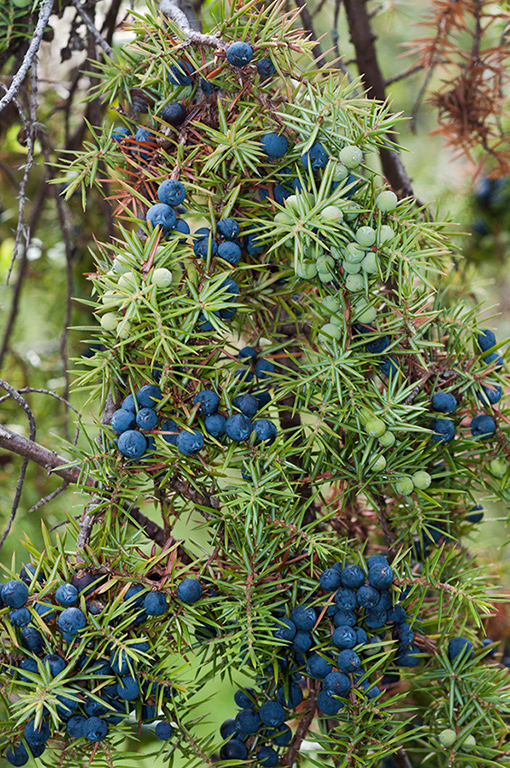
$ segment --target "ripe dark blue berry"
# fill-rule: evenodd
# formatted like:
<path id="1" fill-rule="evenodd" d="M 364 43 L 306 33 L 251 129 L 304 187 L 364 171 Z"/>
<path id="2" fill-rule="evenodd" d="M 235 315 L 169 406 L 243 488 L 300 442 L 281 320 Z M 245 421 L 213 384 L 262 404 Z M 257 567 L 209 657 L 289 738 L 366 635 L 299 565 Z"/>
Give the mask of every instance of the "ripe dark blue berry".
<path id="1" fill-rule="evenodd" d="M 70 607 L 63 610 L 58 617 L 58 625 L 63 632 L 70 635 L 75 635 L 86 626 L 87 622 L 85 614 L 79 609 L 74 607 Z"/>
<path id="2" fill-rule="evenodd" d="M 484 516 L 484 510 L 482 506 L 478 504 L 472 507 L 470 511 L 470 514 L 466 515 L 466 520 L 471 523 L 475 524 L 480 523 Z"/>
<path id="3" fill-rule="evenodd" d="M 334 591 L 340 588 L 341 584 L 341 575 L 335 568 L 330 568 L 321 573 L 320 578 L 320 585 L 323 590 L 328 591 Z"/>
<path id="4" fill-rule="evenodd" d="M 333 633 L 331 640 L 336 647 L 341 650 L 354 648 L 357 644 L 357 637 L 355 629 L 347 625 L 341 625 L 336 627 Z"/>
<path id="5" fill-rule="evenodd" d="M 357 599 L 358 605 L 364 608 L 370 609 L 376 607 L 380 599 L 380 594 L 377 589 L 370 585 L 363 585 L 358 589 L 357 594 Z"/>
<path id="6" fill-rule="evenodd" d="M 343 569 L 341 575 L 341 582 L 343 586 L 349 589 L 355 590 L 361 587 L 365 581 L 365 574 L 362 568 L 357 565 L 346 565 Z"/>
<path id="7" fill-rule="evenodd" d="M 218 394 L 211 390 L 203 390 L 195 394 L 193 401 L 194 405 L 200 404 L 199 413 L 204 416 L 213 414 L 217 410 L 220 400 Z"/>
<path id="8" fill-rule="evenodd" d="M 390 344 L 389 337 L 385 335 L 377 338 L 370 342 L 366 344 L 366 349 L 368 353 L 374 354 L 378 354 L 383 352 Z"/>
<path id="9" fill-rule="evenodd" d="M 50 728 L 48 722 L 42 718 L 37 728 L 35 726 L 35 719 L 31 719 L 27 723 L 24 730 L 24 734 L 25 738 L 30 745 L 44 743 L 50 738 Z"/>
<path id="10" fill-rule="evenodd" d="M 180 432 L 180 429 L 174 420 L 166 420 L 161 426 L 162 433 L 168 433 L 166 434 L 161 434 L 165 442 L 175 445 L 177 440 L 177 437 Z"/>
<path id="11" fill-rule="evenodd" d="M 308 658 L 306 665 L 306 673 L 313 678 L 322 679 L 332 671 L 332 664 L 326 659 L 318 653 L 312 653 Z"/>
<path id="12" fill-rule="evenodd" d="M 31 563 L 23 565 L 20 571 L 20 578 L 28 587 L 31 583 L 32 579 L 36 572 L 36 566 Z M 43 583 L 45 578 L 44 574 L 41 569 L 37 576 L 37 583 Z"/>
<path id="13" fill-rule="evenodd" d="M 177 436 L 176 445 L 180 452 L 187 456 L 191 456 L 199 452 L 205 445 L 203 434 L 197 430 L 191 430 L 185 429 Z"/>
<path id="14" fill-rule="evenodd" d="M 183 602 L 187 604 L 193 604 L 201 599 L 203 592 L 203 588 L 199 581 L 195 579 L 185 579 L 178 584 L 177 591 L 177 597 Z"/>
<path id="15" fill-rule="evenodd" d="M 283 686 L 278 689 L 276 695 L 276 699 L 285 707 L 289 709 L 296 709 L 303 700 L 303 693 L 298 683 L 291 681 L 287 686 Z"/>
<path id="16" fill-rule="evenodd" d="M 220 758 L 223 760 L 243 760 L 247 758 L 248 752 L 247 748 L 243 742 L 238 739 L 230 739 L 227 743 L 222 746 L 220 750 Z"/>
<path id="17" fill-rule="evenodd" d="M 234 695 L 234 700 L 237 706 L 243 709 L 248 708 L 252 708 L 256 700 L 256 692 L 254 688 L 248 687 L 243 689 L 238 689 Z"/>
<path id="18" fill-rule="evenodd" d="M 11 580 L 2 586 L 0 595 L 4 605 L 16 609 L 23 607 L 27 601 L 29 593 L 27 585 L 24 582 L 15 580 Z"/>
<path id="19" fill-rule="evenodd" d="M 102 740 L 108 734 L 108 726 L 105 721 L 96 716 L 94 716 L 86 719 L 85 723 L 83 725 L 83 734 L 88 740 L 96 742 Z"/>
<path id="20" fill-rule="evenodd" d="M 184 106 L 178 102 L 171 102 L 162 109 L 160 113 L 160 118 L 165 122 L 175 127 L 176 127 L 182 124 L 186 118 L 187 112 Z"/>
<path id="21" fill-rule="evenodd" d="M 21 630 L 21 642 L 23 647 L 35 654 L 39 654 L 43 650 L 44 644 L 43 636 L 39 630 L 34 627 L 26 626 Z"/>
<path id="22" fill-rule="evenodd" d="M 301 653 L 305 653 L 310 650 L 313 642 L 311 633 L 299 630 L 298 630 L 292 642 L 293 649 Z"/>
<path id="23" fill-rule="evenodd" d="M 240 225 L 235 219 L 231 218 L 223 218 L 218 222 L 217 227 L 217 231 L 220 236 L 225 240 L 231 241 L 236 239 L 240 233 Z"/>
<path id="24" fill-rule="evenodd" d="M 335 699 L 330 691 L 325 690 L 321 690 L 317 697 L 317 705 L 322 713 L 327 716 L 333 716 L 339 712 L 343 708 L 344 704 L 337 699 Z"/>
<path id="25" fill-rule="evenodd" d="M 238 713 L 235 719 L 237 729 L 240 733 L 247 734 L 253 734 L 258 730 L 260 723 L 260 716 L 253 708 L 245 708 Z"/>
<path id="26" fill-rule="evenodd" d="M 145 384 L 139 391 L 136 396 L 137 401 L 139 406 L 153 408 L 162 398 L 162 392 L 158 386 L 151 384 Z"/>
<path id="27" fill-rule="evenodd" d="M 381 590 L 389 588 L 393 582 L 394 575 L 390 566 L 386 563 L 376 563 L 369 566 L 368 578 L 369 584 L 377 590 Z"/>
<path id="28" fill-rule="evenodd" d="M 273 633 L 274 637 L 283 640 L 287 641 L 291 641 L 294 639 L 297 629 L 295 623 L 290 619 L 284 618 L 280 618 L 278 624 Z"/>
<path id="29" fill-rule="evenodd" d="M 305 631 L 309 631 L 314 628 L 317 618 L 314 608 L 306 605 L 301 605 L 294 608 L 291 614 L 292 621 L 297 629 Z"/>
<path id="30" fill-rule="evenodd" d="M 350 678 L 342 672 L 332 671 L 323 679 L 323 690 L 326 690 L 333 695 L 345 697 L 349 694 L 351 687 Z"/>
<path id="31" fill-rule="evenodd" d="M 338 608 L 333 617 L 333 622 L 336 628 L 337 627 L 345 625 L 352 627 L 356 627 L 357 622 L 357 618 L 356 614 L 354 610 L 347 610 Z"/>
<path id="32" fill-rule="evenodd" d="M 397 373 L 400 371 L 398 360 L 395 356 L 385 356 L 382 360 L 379 365 L 379 369 L 382 374 L 386 376 L 390 376 L 390 374 Z"/>
<path id="33" fill-rule="evenodd" d="M 502 387 L 498 385 L 486 383 L 487 384 L 482 384 L 482 389 L 477 392 L 478 398 L 483 402 L 487 401 L 491 404 L 495 404 L 499 402 L 502 396 Z"/>
<path id="34" fill-rule="evenodd" d="M 259 712 L 260 718 L 263 724 L 270 727 L 279 727 L 284 723 L 286 716 L 284 708 L 278 701 L 271 700 L 263 703 Z"/>
<path id="35" fill-rule="evenodd" d="M 272 741 L 276 746 L 287 746 L 292 740 L 292 732 L 289 726 L 283 723 L 279 728 L 275 729 L 271 729 L 267 731 L 267 735 Z"/>
<path id="36" fill-rule="evenodd" d="M 117 695 L 124 700 L 131 701 L 137 699 L 140 693 L 140 689 L 138 681 L 130 675 L 122 676 L 120 681 L 117 685 Z"/>
<path id="37" fill-rule="evenodd" d="M 137 409 L 137 403 L 133 395 L 129 394 L 123 401 L 121 405 L 122 409 L 136 413 Z"/>
<path id="38" fill-rule="evenodd" d="M 357 606 L 356 592 L 352 589 L 343 588 L 343 589 L 338 590 L 334 597 L 334 601 L 338 607 L 344 610 L 354 610 Z"/>
<path id="39" fill-rule="evenodd" d="M 156 203 L 147 210 L 146 217 L 146 221 L 154 227 L 160 226 L 162 231 L 163 236 L 167 236 L 175 226 L 177 218 L 175 211 L 171 206 L 163 203 Z"/>
<path id="40" fill-rule="evenodd" d="M 146 430 L 150 430 L 156 427 L 158 422 L 158 415 L 154 409 L 145 407 L 140 409 L 136 415 L 136 425 L 139 429 Z"/>
<path id="41" fill-rule="evenodd" d="M 255 376 L 261 379 L 265 379 L 269 377 L 274 371 L 274 365 L 270 360 L 260 359 L 256 362 L 254 370 Z"/>
<path id="42" fill-rule="evenodd" d="M 288 149 L 288 141 L 286 137 L 275 132 L 271 132 L 261 136 L 261 141 L 262 147 L 268 156 L 277 158 L 282 157 L 285 155 Z"/>
<path id="43" fill-rule="evenodd" d="M 51 676 L 55 677 L 61 673 L 66 667 L 66 661 L 56 654 L 47 654 L 43 659 L 43 663 L 48 666 Z M 77 609 L 65 609 L 68 610 L 79 610 Z"/>
<path id="44" fill-rule="evenodd" d="M 236 68 L 241 68 L 249 64 L 253 56 L 253 49 L 248 43 L 240 41 L 229 44 L 227 49 L 226 56 L 229 63 Z"/>
<path id="45" fill-rule="evenodd" d="M 133 411 L 122 408 L 114 412 L 111 418 L 111 426 L 117 434 L 121 434 L 126 431 L 134 429 L 136 425 L 135 418 L 135 414 Z"/>
<path id="46" fill-rule="evenodd" d="M 451 638 L 448 645 L 448 656 L 451 662 L 458 656 L 462 654 L 464 658 L 472 659 L 474 655 L 474 648 L 472 642 L 468 639 L 462 636 Z"/>
<path id="47" fill-rule="evenodd" d="M 444 413 L 453 413 L 457 407 L 457 401 L 453 394 L 445 392 L 438 392 L 433 397 L 431 403 L 433 411 Z"/>
<path id="48" fill-rule="evenodd" d="M 159 740 L 164 741 L 168 740 L 173 734 L 173 728 L 171 724 L 167 721 L 161 721 L 157 723 L 155 730 L 155 735 Z"/>
<path id="49" fill-rule="evenodd" d="M 261 77 L 269 77 L 275 74 L 275 69 L 274 65 L 272 61 L 269 57 L 264 57 L 257 62 L 257 71 Z"/>
<path id="50" fill-rule="evenodd" d="M 238 353 L 238 358 L 248 363 L 255 360 L 257 356 L 256 350 L 250 346 L 244 346 Z"/>
<path id="51" fill-rule="evenodd" d="M 256 757 L 258 762 L 265 768 L 273 768 L 278 765 L 279 757 L 277 751 L 273 748 L 269 746 L 264 746 L 256 750 Z"/>
<path id="52" fill-rule="evenodd" d="M 137 430 L 130 429 L 122 433 L 119 437 L 117 445 L 121 454 L 130 459 L 136 459 L 141 457 L 147 449 L 148 444 L 145 436 Z"/>
<path id="53" fill-rule="evenodd" d="M 116 126 L 112 132 L 112 139 L 119 143 L 123 141 L 126 137 L 130 135 L 130 131 L 127 127 L 123 126 Z"/>
<path id="54" fill-rule="evenodd" d="M 12 625 L 18 628 L 22 628 L 27 627 L 31 620 L 31 616 L 30 612 L 27 608 L 23 607 L 21 608 L 12 610 L 9 614 L 9 618 Z"/>
<path id="55" fill-rule="evenodd" d="M 312 171 L 316 171 L 325 168 L 328 162 L 329 156 L 321 143 L 317 141 L 312 144 L 312 145 L 308 151 L 301 156 L 301 160 L 305 168 L 311 167 Z"/>
<path id="56" fill-rule="evenodd" d="M 258 419 L 253 422 L 253 426 L 256 436 L 255 443 L 256 445 L 262 442 L 266 443 L 270 445 L 276 440 L 277 434 L 277 427 L 273 422 L 267 419 Z"/>
<path id="57" fill-rule="evenodd" d="M 487 414 L 482 414 L 475 417 L 471 420 L 470 427 L 471 432 L 474 437 L 488 437 L 494 433 L 496 429 L 496 423 L 493 417 Z"/>
<path id="58" fill-rule="evenodd" d="M 7 760 L 11 765 L 16 766 L 24 766 L 28 761 L 29 757 L 26 749 L 23 743 L 19 741 L 19 743 L 15 745 L 14 749 L 8 748 L 5 755 Z"/>
<path id="59" fill-rule="evenodd" d="M 216 413 L 205 417 L 204 422 L 204 426 L 207 432 L 213 437 L 218 438 L 224 435 L 226 430 L 226 418 L 222 414 Z"/>
<path id="60" fill-rule="evenodd" d="M 339 670 L 347 674 L 355 672 L 359 670 L 361 666 L 361 662 L 360 658 L 356 652 L 350 649 L 346 649 L 341 651 L 338 656 L 337 663 Z"/>
<path id="61" fill-rule="evenodd" d="M 453 439 L 455 432 L 455 427 L 454 422 L 449 419 L 433 418 L 429 424 L 429 428 L 435 433 L 431 436 L 431 440 L 436 443 L 447 442 Z"/>
<path id="62" fill-rule="evenodd" d="M 73 738 L 80 738 L 83 736 L 86 719 L 83 715 L 73 715 L 67 722 L 66 726 L 66 730 L 69 736 Z"/>
<path id="63" fill-rule="evenodd" d="M 157 193 L 160 202 L 172 207 L 178 206 L 184 202 L 186 195 L 186 191 L 184 185 L 179 181 L 175 179 L 167 179 L 160 184 Z"/>
<path id="64" fill-rule="evenodd" d="M 193 84 L 193 71 L 194 73 L 193 65 L 188 61 L 182 61 L 182 60 L 177 63 L 170 66 L 170 70 L 168 74 L 168 80 L 170 85 L 179 86 L 187 86 Z"/>
<path id="65" fill-rule="evenodd" d="M 66 583 L 59 586 L 56 591 L 55 596 L 58 603 L 64 607 L 68 607 L 72 606 L 77 602 L 79 595 L 77 588 L 71 584 Z"/>
<path id="66" fill-rule="evenodd" d="M 485 356 L 483 361 L 485 365 L 491 365 L 496 363 L 495 370 L 500 370 L 503 366 L 503 358 L 497 352 L 493 352 Z"/>
<path id="67" fill-rule="evenodd" d="M 241 442 L 248 439 L 253 429 L 252 421 L 242 413 L 236 413 L 229 417 L 226 422 L 225 429 L 227 436 L 232 440 L 236 442 Z"/>
<path id="68" fill-rule="evenodd" d="M 226 261 L 233 266 L 237 265 L 241 258 L 242 254 L 241 248 L 237 243 L 229 241 L 223 241 L 217 248 L 217 256 L 221 258 Z"/>
<path id="69" fill-rule="evenodd" d="M 496 338 L 494 333 L 489 329 L 482 329 L 477 335 L 477 341 L 479 346 L 482 351 L 486 351 L 495 346 L 496 342 Z"/>
<path id="70" fill-rule="evenodd" d="M 168 609 L 168 602 L 165 593 L 160 591 L 154 591 L 147 594 L 144 599 L 143 607 L 145 612 L 150 616 L 156 616 L 163 615 Z"/>

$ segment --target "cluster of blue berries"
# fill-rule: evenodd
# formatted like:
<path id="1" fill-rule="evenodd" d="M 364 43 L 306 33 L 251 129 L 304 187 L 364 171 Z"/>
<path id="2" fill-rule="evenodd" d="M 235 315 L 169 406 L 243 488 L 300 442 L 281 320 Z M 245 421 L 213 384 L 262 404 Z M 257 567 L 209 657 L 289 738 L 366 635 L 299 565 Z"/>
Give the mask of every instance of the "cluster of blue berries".
<path id="1" fill-rule="evenodd" d="M 79 571 L 67 582 L 50 591 L 44 589 L 45 575 L 29 563 L 22 568 L 19 580 L 11 580 L 0 587 L 0 608 L 10 608 L 7 616 L 15 632 L 19 632 L 19 641 L 11 654 L 3 654 L 2 672 L 9 674 L 14 683 L 35 683 L 62 675 L 65 693 L 58 693 L 55 709 L 60 723 L 56 727 L 45 708 L 41 721 L 30 719 L 24 726 L 23 736 L 29 750 L 21 740 L 6 750 L 6 759 L 12 766 L 23 766 L 29 761 L 29 752 L 36 758 L 42 755 L 51 736 L 61 731 L 69 738 L 97 742 L 107 737 L 110 725 L 118 724 L 136 712 L 142 722 L 158 721 L 157 703 L 162 701 L 165 712 L 172 704 L 176 690 L 162 677 L 148 641 L 139 639 L 140 626 L 167 613 L 169 606 L 166 592 L 146 588 L 140 584 L 131 584 L 122 596 L 126 614 L 132 618 L 131 626 L 100 648 L 88 616 L 101 614 L 107 607 L 105 593 L 94 599 L 94 591 L 108 580 L 105 574 Z M 178 600 L 188 605 L 198 602 L 203 594 L 203 587 L 197 579 L 187 578 L 178 583 L 176 594 Z M 80 657 L 67 660 L 75 643 L 82 640 L 88 629 L 93 631 Z M 156 724 L 155 736 L 160 739 L 170 738 L 173 728 L 166 719 Z M 49 631 L 44 634 L 38 627 L 38 620 L 46 624 Z M 39 598 L 39 590 L 43 590 L 44 597 Z M 60 633 L 66 645 L 59 642 Z M 5 618 L 2 610 L 0 621 Z"/>
<path id="2" fill-rule="evenodd" d="M 490 438 L 496 432 L 496 422 L 493 416 L 487 413 L 482 413 L 473 417 L 470 424 L 470 430 L 473 437 L 484 439 Z M 432 441 L 437 443 L 448 442 L 453 439 L 455 432 L 455 425 L 452 419 L 436 417 L 430 421 L 429 428 L 433 430 Z M 431 409 L 438 413 L 451 415 L 456 411 L 458 405 L 456 397 L 450 392 L 439 391 L 431 399 Z M 500 385 L 484 383 L 477 393 L 478 398 L 484 403 L 493 404 L 497 403 L 503 394 Z M 496 345 L 496 339 L 494 333 L 488 328 L 478 333 L 477 342 L 482 353 L 486 353 Z M 503 366 L 503 358 L 495 351 L 482 356 L 485 365 L 495 364 L 495 369 L 500 370 Z"/>
<path id="3" fill-rule="evenodd" d="M 117 447 L 121 454 L 130 459 L 138 459 L 148 452 L 149 459 L 157 450 L 154 430 L 169 444 L 175 445 L 182 455 L 192 456 L 200 452 L 205 444 L 204 433 L 196 428 L 182 428 L 172 419 L 163 418 L 159 424 L 161 414 L 153 408 L 164 398 L 159 386 L 148 384 L 142 387 L 135 397 L 130 394 L 123 401 L 121 407 L 112 414 L 111 426 L 118 435 Z M 193 403 L 202 419 L 205 432 L 215 439 L 220 439 L 225 435 L 235 442 L 244 442 L 255 432 L 255 446 L 261 443 L 272 444 L 276 438 L 277 432 L 275 424 L 268 419 L 252 419 L 260 408 L 268 402 L 269 396 L 267 392 L 261 392 L 254 395 L 247 393 L 239 395 L 234 399 L 233 405 L 240 412 L 227 416 L 218 412 L 221 397 L 212 390 L 201 390 L 194 395 Z M 272 364 L 261 360 L 269 365 L 260 371 L 259 377 L 267 376 L 269 368 Z"/>
<path id="4" fill-rule="evenodd" d="M 287 747 L 292 739 L 292 731 L 284 721 L 290 717 L 288 710 L 294 710 L 304 698 L 299 686 L 294 683 L 286 695 L 284 686 L 277 690 L 275 699 L 267 699 L 259 706 L 256 701 L 260 695 L 251 687 L 238 690 L 233 697 L 240 710 L 236 717 L 224 721 L 220 728 L 221 737 L 228 740 L 220 749 L 220 759 L 225 760 L 246 760 L 249 756 L 254 758 L 265 768 L 272 768 L 279 763 L 278 747 Z"/>

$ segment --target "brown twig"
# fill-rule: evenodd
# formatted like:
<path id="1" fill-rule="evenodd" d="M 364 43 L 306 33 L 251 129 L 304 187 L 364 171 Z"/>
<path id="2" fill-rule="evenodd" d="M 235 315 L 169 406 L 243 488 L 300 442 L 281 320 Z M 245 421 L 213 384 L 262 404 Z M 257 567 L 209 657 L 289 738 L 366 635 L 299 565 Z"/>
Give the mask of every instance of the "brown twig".
<path id="1" fill-rule="evenodd" d="M 315 690 L 315 687 L 311 687 L 309 693 L 305 706 L 304 714 L 300 721 L 291 745 L 289 749 L 281 761 L 280 764 L 289 768 L 293 765 L 299 752 L 303 740 L 305 739 L 316 712 L 317 706 L 317 699 L 318 691 Z"/>

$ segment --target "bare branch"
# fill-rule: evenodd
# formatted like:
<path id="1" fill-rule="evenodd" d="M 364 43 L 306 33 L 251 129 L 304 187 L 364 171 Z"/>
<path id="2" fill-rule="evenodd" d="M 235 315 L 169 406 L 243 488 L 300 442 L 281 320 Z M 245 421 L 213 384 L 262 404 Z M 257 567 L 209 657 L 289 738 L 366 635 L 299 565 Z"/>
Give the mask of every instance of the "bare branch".
<path id="1" fill-rule="evenodd" d="M 83 8 L 78 0 L 71 0 L 72 4 L 76 8 L 77 12 L 83 21 L 85 25 L 97 43 L 109 57 L 113 57 L 113 50 L 109 44 L 104 38 L 94 24 L 92 20 Z"/>
<path id="2" fill-rule="evenodd" d="M 218 49 L 225 50 L 227 46 L 220 38 L 214 35 L 204 34 L 193 29 L 186 15 L 176 3 L 171 0 L 161 0 L 159 7 L 159 11 L 164 15 L 173 20 L 186 36 L 189 43 L 194 43 L 213 47 Z"/>
<path id="3" fill-rule="evenodd" d="M 18 71 L 15 75 L 7 92 L 4 97 L 0 100 L 0 112 L 11 102 L 19 90 L 38 52 L 43 35 L 53 8 L 54 0 L 44 0 L 42 1 L 38 20 L 34 32 L 32 40 L 21 65 Z"/>
<path id="4" fill-rule="evenodd" d="M 65 479 L 60 486 L 55 490 L 42 498 L 34 505 L 29 509 L 27 514 L 30 514 L 36 511 L 53 499 L 65 490 L 68 486 L 68 483 Z"/>

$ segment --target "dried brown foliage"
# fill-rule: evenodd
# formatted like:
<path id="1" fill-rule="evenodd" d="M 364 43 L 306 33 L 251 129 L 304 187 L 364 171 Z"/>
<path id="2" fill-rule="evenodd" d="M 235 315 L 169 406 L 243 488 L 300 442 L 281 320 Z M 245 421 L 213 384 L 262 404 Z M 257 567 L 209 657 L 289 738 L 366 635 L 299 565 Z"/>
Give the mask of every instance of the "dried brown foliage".
<path id="1" fill-rule="evenodd" d="M 507 175 L 510 171 L 510 143 L 508 139 L 508 100 L 510 81 L 509 61 L 510 51 L 510 13 L 499 6 L 485 0 L 434 0 L 425 23 L 434 30 L 432 35 L 416 38 L 408 44 L 411 53 L 418 56 L 418 63 L 429 75 L 437 66 L 445 72 L 440 85 L 428 99 L 437 108 L 439 125 L 435 132 L 443 133 L 448 144 L 482 167 L 487 163 L 493 175 Z M 478 146 L 484 150 L 483 156 L 474 157 L 473 152 Z"/>

